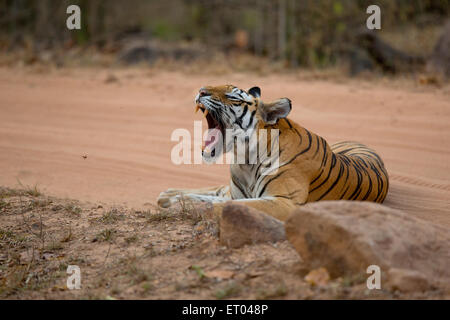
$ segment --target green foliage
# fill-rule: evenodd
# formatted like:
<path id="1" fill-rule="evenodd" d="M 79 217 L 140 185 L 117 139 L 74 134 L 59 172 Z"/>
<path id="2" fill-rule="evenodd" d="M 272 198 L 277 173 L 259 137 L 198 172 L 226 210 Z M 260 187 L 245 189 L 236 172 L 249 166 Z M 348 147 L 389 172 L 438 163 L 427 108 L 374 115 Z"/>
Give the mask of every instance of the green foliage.
<path id="1" fill-rule="evenodd" d="M 314 1 L 280 0 L 257 1 L 253 0 L 170 0 L 131 0 L 127 1 L 119 0 L 77 0 L 45 1 L 23 0 L 21 1 L 4 1 L 5 18 L 0 18 L 0 39 L 14 47 L 19 40 L 24 45 L 26 38 L 56 46 L 71 40 L 79 46 L 101 45 L 118 38 L 131 30 L 146 32 L 147 38 L 155 38 L 167 41 L 195 40 L 204 44 L 209 48 L 228 49 L 233 46 L 234 36 L 238 30 L 247 32 L 249 40 L 248 48 L 256 54 L 265 55 L 271 58 L 288 58 L 300 65 L 311 66 L 325 66 L 336 63 L 338 54 L 348 49 L 357 31 L 364 27 L 367 17 L 366 8 L 374 2 L 370 0 L 318 0 Z M 450 15 L 450 0 L 380 0 L 375 3 L 380 6 L 382 13 L 382 30 L 378 33 L 391 32 L 414 26 L 421 28 L 427 24 L 441 25 Z M 65 26 L 66 15 L 65 10 L 69 4 L 79 4 L 82 14 L 82 29 L 68 32 Z"/>
<path id="2" fill-rule="evenodd" d="M 339 1 L 334 1 L 333 6 L 333 11 L 336 16 L 341 16 L 343 13 L 344 9 L 342 3 Z"/>
<path id="3" fill-rule="evenodd" d="M 177 30 L 176 25 L 165 20 L 162 19 L 155 22 L 153 28 L 153 34 L 154 36 L 163 40 L 175 40 L 179 38 L 180 32 L 181 31 Z"/>
<path id="4" fill-rule="evenodd" d="M 216 290 L 215 293 L 215 297 L 218 299 L 223 299 L 230 298 L 240 293 L 242 289 L 240 285 L 234 281 L 231 281 L 221 288 Z"/>
<path id="5" fill-rule="evenodd" d="M 252 9 L 247 9 L 242 11 L 242 20 L 244 29 L 251 30 L 256 30 L 258 27 L 260 23 L 261 17 L 261 13 L 256 10 Z"/>
<path id="6" fill-rule="evenodd" d="M 191 268 L 193 270 L 196 272 L 199 278 L 199 279 L 203 279 L 205 276 L 205 274 L 203 270 L 200 266 L 196 265 L 192 265 Z"/>

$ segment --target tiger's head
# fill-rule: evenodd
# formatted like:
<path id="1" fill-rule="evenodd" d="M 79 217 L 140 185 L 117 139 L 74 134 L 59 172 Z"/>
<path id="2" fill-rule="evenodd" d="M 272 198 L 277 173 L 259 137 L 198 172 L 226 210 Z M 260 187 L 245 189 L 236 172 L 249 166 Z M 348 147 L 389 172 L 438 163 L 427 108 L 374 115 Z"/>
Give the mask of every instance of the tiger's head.
<path id="1" fill-rule="evenodd" d="M 273 125 L 277 124 L 278 120 L 287 116 L 291 110 L 291 102 L 288 98 L 283 98 L 270 103 L 264 103 L 261 99 L 261 91 L 259 87 L 253 87 L 246 91 L 231 85 L 225 85 L 221 86 L 209 86 L 201 88 L 195 99 L 196 107 L 196 111 L 201 110 L 206 118 L 209 130 L 205 139 L 205 144 L 202 154 L 205 162 L 212 162 L 224 152 L 230 152 L 234 144 L 234 140 L 237 139 L 237 143 L 245 143 L 245 138 L 251 135 L 262 125 Z"/>

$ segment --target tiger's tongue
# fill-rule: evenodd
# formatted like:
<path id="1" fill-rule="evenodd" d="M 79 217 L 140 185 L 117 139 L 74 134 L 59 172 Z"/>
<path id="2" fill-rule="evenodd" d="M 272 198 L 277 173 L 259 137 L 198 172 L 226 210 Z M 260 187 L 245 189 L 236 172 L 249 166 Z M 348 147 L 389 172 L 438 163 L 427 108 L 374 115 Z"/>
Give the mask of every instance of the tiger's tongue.
<path id="1" fill-rule="evenodd" d="M 213 128 L 209 128 L 208 131 L 207 136 L 205 140 L 205 144 L 203 148 L 204 151 L 207 147 L 209 150 L 209 152 L 211 152 L 214 146 L 218 141 L 217 136 L 218 130 L 220 130 L 220 126 L 218 124 Z"/>

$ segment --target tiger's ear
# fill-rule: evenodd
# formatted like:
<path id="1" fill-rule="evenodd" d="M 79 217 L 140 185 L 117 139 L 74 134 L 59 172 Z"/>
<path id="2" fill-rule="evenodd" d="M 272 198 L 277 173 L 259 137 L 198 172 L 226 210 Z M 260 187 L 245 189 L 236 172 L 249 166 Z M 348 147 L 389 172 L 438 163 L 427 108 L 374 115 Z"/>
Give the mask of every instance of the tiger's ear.
<path id="1" fill-rule="evenodd" d="M 286 118 L 292 109 L 291 105 L 291 101 L 287 98 L 283 98 L 271 103 L 261 103 L 258 109 L 263 121 L 267 124 L 271 125 L 275 124 L 278 120 L 282 118 Z"/>
<path id="2" fill-rule="evenodd" d="M 248 90 L 248 92 L 249 94 L 256 98 L 260 98 L 261 96 L 261 89 L 258 87 L 253 87 Z"/>

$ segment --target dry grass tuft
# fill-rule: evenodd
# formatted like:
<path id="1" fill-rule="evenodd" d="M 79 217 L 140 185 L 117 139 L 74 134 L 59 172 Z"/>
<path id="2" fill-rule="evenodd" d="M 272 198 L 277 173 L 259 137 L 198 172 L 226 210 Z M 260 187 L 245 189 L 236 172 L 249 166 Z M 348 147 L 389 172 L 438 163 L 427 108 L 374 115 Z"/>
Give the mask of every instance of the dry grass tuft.
<path id="1" fill-rule="evenodd" d="M 112 209 L 108 211 L 104 214 L 102 216 L 99 220 L 99 222 L 106 224 L 114 224 L 123 219 L 125 216 L 120 210 L 116 208 L 112 208 Z"/>

